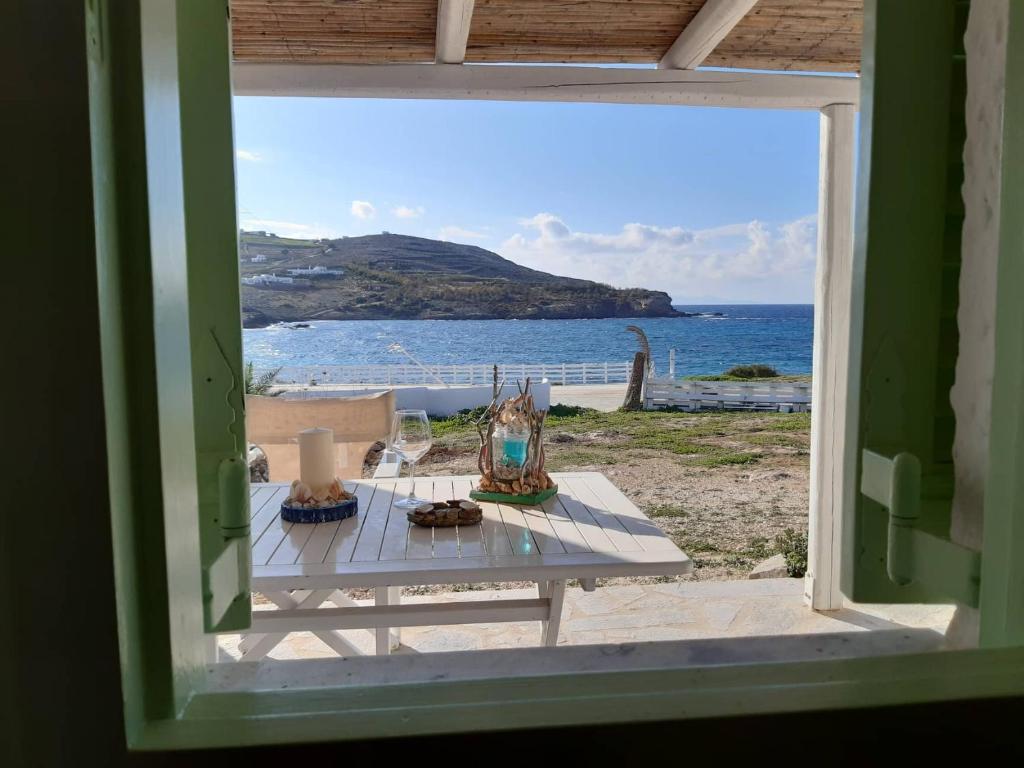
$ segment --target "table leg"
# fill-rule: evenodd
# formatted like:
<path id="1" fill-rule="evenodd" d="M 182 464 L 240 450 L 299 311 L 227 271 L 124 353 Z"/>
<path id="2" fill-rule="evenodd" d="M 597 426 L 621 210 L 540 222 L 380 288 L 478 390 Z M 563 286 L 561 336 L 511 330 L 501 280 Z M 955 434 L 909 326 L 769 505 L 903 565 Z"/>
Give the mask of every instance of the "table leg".
<path id="1" fill-rule="evenodd" d="M 549 618 L 546 622 L 542 622 L 542 643 L 547 646 L 555 646 L 557 642 L 564 602 L 565 588 L 565 579 L 546 582 L 545 594 L 541 597 L 547 597 L 550 601 L 550 609 Z"/>
<path id="2" fill-rule="evenodd" d="M 551 585 L 550 581 L 536 581 L 538 597 L 542 599 L 547 598 L 549 595 Z M 548 623 L 547 619 L 540 622 L 541 635 L 542 639 L 546 635 Z"/>
<path id="3" fill-rule="evenodd" d="M 263 633 L 243 633 L 239 642 L 238 649 L 241 655 L 240 660 L 244 659 L 259 643 L 263 652 L 258 654 L 254 658 L 261 658 L 287 637 L 286 633 L 276 633 L 268 637 L 277 639 L 270 644 L 271 640 L 263 641 L 269 636 Z M 269 593 L 259 593 L 276 604 L 278 607 L 287 608 L 293 607 L 310 595 L 311 590 L 297 590 L 293 592 L 286 591 Z M 248 660 L 253 660 L 254 656 L 250 656 Z"/>
<path id="4" fill-rule="evenodd" d="M 267 592 L 263 594 L 280 609 L 304 608 L 308 609 L 317 608 L 331 596 L 333 589 L 322 589 L 318 590 L 297 590 L 290 594 L 286 592 Z M 287 637 L 288 633 L 275 633 L 261 634 L 248 634 L 241 640 L 239 648 L 242 652 L 240 661 L 251 661 L 263 658 Z M 358 649 L 342 637 L 339 633 L 332 631 L 320 631 L 313 633 L 340 655 L 358 655 Z"/>
<path id="5" fill-rule="evenodd" d="M 391 651 L 397 649 L 401 641 L 400 628 L 391 628 L 383 627 L 375 630 L 376 636 L 376 655 L 389 655 Z M 401 601 L 401 587 L 395 586 L 375 587 L 375 605 L 399 605 Z"/>

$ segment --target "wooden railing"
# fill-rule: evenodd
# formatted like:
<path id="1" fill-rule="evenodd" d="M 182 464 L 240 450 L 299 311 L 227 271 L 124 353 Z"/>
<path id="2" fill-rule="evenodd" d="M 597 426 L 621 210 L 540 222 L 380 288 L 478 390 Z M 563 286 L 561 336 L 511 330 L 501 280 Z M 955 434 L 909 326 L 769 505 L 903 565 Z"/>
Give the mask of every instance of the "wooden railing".
<path id="1" fill-rule="evenodd" d="M 651 378 L 645 384 L 644 408 L 649 409 L 675 407 L 691 411 L 718 409 L 756 410 L 803 412 L 811 409 L 811 382 L 751 382 L 680 380 L 665 378 Z"/>
<path id="2" fill-rule="evenodd" d="M 287 366 L 282 368 L 276 379 L 277 383 L 321 386 L 347 384 L 400 385 L 482 385 L 491 384 L 493 365 L 487 364 L 423 365 L 402 364 L 398 365 L 349 365 Z M 538 382 L 546 377 L 552 384 L 566 385 L 626 383 L 629 375 L 631 362 L 591 362 L 589 363 L 498 364 L 499 378 L 510 382 L 523 381 L 528 377 Z"/>

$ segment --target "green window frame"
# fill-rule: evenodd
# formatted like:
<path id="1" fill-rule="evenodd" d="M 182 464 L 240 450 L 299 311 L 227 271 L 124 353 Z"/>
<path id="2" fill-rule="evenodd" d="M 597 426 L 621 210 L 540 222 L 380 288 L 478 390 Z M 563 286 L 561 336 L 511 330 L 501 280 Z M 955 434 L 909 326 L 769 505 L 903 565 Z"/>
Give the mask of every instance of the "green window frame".
<path id="1" fill-rule="evenodd" d="M 115 561 L 127 737 L 133 749 L 158 749 L 347 739 L 429 733 L 800 711 L 1018 694 L 1024 692 L 1024 564 L 1012 554 L 1024 551 L 1024 430 L 1024 304 L 1013 294 L 1024 278 L 1024 235 L 1006 215 L 1001 247 L 993 426 L 980 603 L 988 646 L 983 649 L 806 661 L 827 651 L 825 640 L 794 640 L 773 651 L 757 645 L 735 646 L 732 658 L 702 664 L 694 643 L 657 644 L 644 653 L 610 657 L 602 671 L 583 671 L 580 651 L 554 648 L 565 668 L 554 675 L 526 662 L 516 675 L 417 680 L 380 686 L 369 676 L 343 685 L 315 662 L 296 662 L 309 684 L 285 689 L 262 677 L 262 688 L 213 686 L 206 664 L 208 626 L 237 626 L 245 620 L 244 569 L 223 568 L 218 578 L 202 577 L 216 562 L 241 563 L 226 540 L 242 541 L 222 512 L 239 502 L 223 462 L 238 458 L 238 432 L 227 420 L 215 435 L 196 430 L 196 418 L 206 418 L 194 395 L 208 383 L 204 362 L 223 354 L 228 373 L 240 369 L 240 345 L 229 333 L 230 317 L 194 311 L 200 294 L 207 305 L 219 297 L 203 288 L 207 275 L 223 283 L 228 273 L 214 255 L 229 245 L 222 218 L 207 227 L 195 211 L 200 153 L 187 145 L 219 134 L 191 133 L 199 102 L 224 87 L 221 68 L 211 73 L 210 93 L 188 90 L 198 71 L 179 65 L 179 56 L 195 56 L 207 66 L 226 67 L 227 9 L 223 2 L 156 0 L 126 4 L 114 15 L 103 0 L 89 0 L 90 80 L 101 313 Z M 880 69 L 917 66 L 921 46 L 903 46 L 897 29 L 930 30 L 922 21 L 954 10 L 944 2 L 869 3 L 866 7 L 863 132 L 875 150 L 893 127 L 873 120 L 890 112 L 870 107 Z M 1024 8 L 1013 3 L 1011 60 L 1007 66 L 1004 204 L 1020 207 L 1023 200 L 1024 134 Z M 860 190 L 871 199 L 899 168 L 873 167 L 861 150 Z M 237 416 L 237 386 L 221 372 L 219 418 Z M 207 114 L 221 132 L 209 150 L 229 152 L 230 116 L 215 109 Z M 198 353 L 195 339 L 213 326 L 221 343 Z M 234 207 L 224 186 L 213 193 L 219 215 Z M 899 117 L 910 126 L 916 118 L 912 103 Z M 383 669 L 384 660 L 367 660 L 366 669 Z M 215 156 L 209 172 L 226 174 Z"/>

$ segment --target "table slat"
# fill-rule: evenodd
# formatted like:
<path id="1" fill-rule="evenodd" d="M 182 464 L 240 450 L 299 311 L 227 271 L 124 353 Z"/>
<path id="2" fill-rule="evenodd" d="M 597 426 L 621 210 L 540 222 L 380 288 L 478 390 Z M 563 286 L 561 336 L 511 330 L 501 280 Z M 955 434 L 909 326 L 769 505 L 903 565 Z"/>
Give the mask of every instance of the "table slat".
<path id="1" fill-rule="evenodd" d="M 595 520 L 603 529 L 618 551 L 634 551 L 644 549 L 625 528 L 618 518 L 606 510 L 604 502 L 586 483 L 582 478 L 573 478 L 566 481 L 574 497 L 584 504 Z"/>
<path id="2" fill-rule="evenodd" d="M 358 504 L 358 515 L 339 521 L 317 524 L 296 562 L 301 563 L 319 563 L 325 560 L 329 551 L 333 553 L 333 560 L 347 561 L 351 557 L 374 492 L 373 486 L 368 484 L 344 482 L 347 491 L 354 493 Z"/>
<path id="3" fill-rule="evenodd" d="M 287 498 L 290 490 L 289 486 L 271 486 L 271 493 L 265 496 L 263 504 L 253 516 L 250 525 L 250 539 L 254 548 L 259 540 L 278 516 L 281 503 Z"/>
<path id="4" fill-rule="evenodd" d="M 433 555 L 433 539 L 434 529 L 413 524 L 407 522 L 407 542 L 405 552 L 405 559 L 430 559 Z M 415 493 L 417 497 L 423 499 L 434 500 L 434 483 L 432 478 L 417 478 L 415 482 Z M 392 514 L 400 514 L 404 517 L 408 514 L 408 509 L 392 510 Z"/>
<path id="5" fill-rule="evenodd" d="M 512 555 L 513 551 L 497 505 L 492 502 L 479 502 L 482 510 L 483 516 L 480 526 L 484 545 L 487 555 Z"/>
<path id="6" fill-rule="evenodd" d="M 554 498 L 584 537 L 592 551 L 605 553 L 618 551 L 605 531 L 594 519 L 591 513 L 583 503 L 571 495 L 571 490 L 568 486 L 565 478 L 559 478 L 559 494 Z"/>
<path id="7" fill-rule="evenodd" d="M 278 489 L 277 486 L 266 484 L 252 484 L 250 487 L 250 520 L 257 514 L 262 507 Z"/>
<path id="8" fill-rule="evenodd" d="M 354 562 L 378 561 L 395 487 L 394 481 L 386 483 L 378 483 L 374 491 L 368 508 L 366 512 L 366 517 L 349 561 Z M 326 562 L 347 562 L 342 557 L 342 553 L 340 549 L 336 558 L 329 551 Z"/>
<path id="9" fill-rule="evenodd" d="M 545 500 L 540 507 L 546 512 L 548 520 L 561 543 L 567 553 L 591 552 L 592 550 L 585 537 L 567 513 L 556 497 Z"/>
<path id="10" fill-rule="evenodd" d="M 394 502 L 406 497 L 409 491 L 410 485 L 408 478 L 397 482 L 391 509 L 390 509 L 379 556 L 380 561 L 405 560 L 410 522 L 406 519 L 406 510 L 393 507 Z"/>
<path id="11" fill-rule="evenodd" d="M 468 526 L 460 526 L 457 530 L 459 550 L 459 556 L 464 558 L 471 557 L 479 557 L 487 554 L 484 545 L 482 528 L 480 524 Z M 455 478 L 453 482 L 453 498 L 469 500 L 469 494 L 472 488 L 471 480 Z"/>
<path id="12" fill-rule="evenodd" d="M 292 524 L 269 560 L 268 564 L 290 564 L 295 563 L 299 555 L 316 527 L 316 524 Z"/>
<path id="13" fill-rule="evenodd" d="M 293 524 L 282 520 L 277 513 L 274 518 L 252 550 L 252 562 L 254 566 L 267 565 L 277 548 L 290 530 Z"/>
<path id="14" fill-rule="evenodd" d="M 514 505 L 499 503 L 497 506 L 509 538 L 514 554 L 525 555 L 535 554 L 538 550 L 537 544 L 525 520 L 523 513 L 520 508 Z"/>
<path id="15" fill-rule="evenodd" d="M 522 514 L 526 524 L 529 528 L 540 552 L 545 554 L 554 553 L 562 553 L 566 551 L 547 516 L 545 511 L 542 507 L 521 506 L 517 507 Z"/>
<path id="16" fill-rule="evenodd" d="M 456 526 L 450 527 L 439 527 L 433 529 L 433 558 L 451 558 L 460 556 L 459 538 L 464 528 Z M 453 484 L 451 478 L 434 478 L 433 495 L 433 501 L 447 501 L 456 498 L 453 494 Z M 470 526 L 467 528 L 474 528 L 477 526 Z"/>
<path id="17" fill-rule="evenodd" d="M 626 529 L 641 545 L 646 551 L 671 551 L 678 548 L 656 524 L 636 508 L 630 500 L 603 475 L 595 474 L 583 481 L 599 496 L 608 512 L 615 515 Z"/>

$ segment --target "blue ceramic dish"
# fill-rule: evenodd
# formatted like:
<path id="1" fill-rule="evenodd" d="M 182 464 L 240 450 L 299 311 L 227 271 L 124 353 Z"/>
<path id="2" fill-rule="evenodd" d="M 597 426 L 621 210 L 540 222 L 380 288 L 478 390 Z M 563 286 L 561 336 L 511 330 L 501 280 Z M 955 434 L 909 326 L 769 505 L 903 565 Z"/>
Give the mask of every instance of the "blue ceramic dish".
<path id="1" fill-rule="evenodd" d="M 288 522 L 306 524 L 310 524 L 339 521 L 356 515 L 358 511 L 358 499 L 354 497 L 331 507 L 309 508 L 293 507 L 282 503 L 280 511 L 281 519 Z"/>

